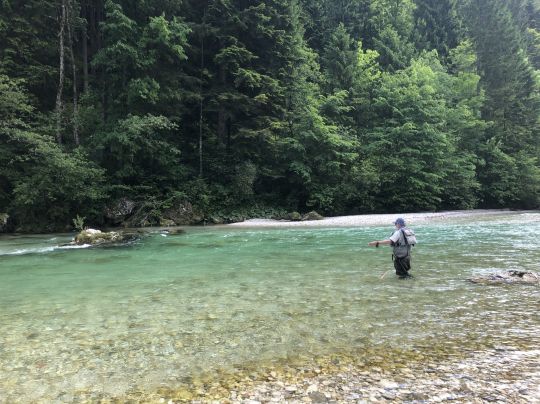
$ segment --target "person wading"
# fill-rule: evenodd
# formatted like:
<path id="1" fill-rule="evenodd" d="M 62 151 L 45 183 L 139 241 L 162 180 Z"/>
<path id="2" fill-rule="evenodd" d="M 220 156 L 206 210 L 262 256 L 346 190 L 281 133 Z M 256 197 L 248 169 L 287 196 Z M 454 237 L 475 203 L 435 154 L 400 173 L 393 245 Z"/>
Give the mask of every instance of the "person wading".
<path id="1" fill-rule="evenodd" d="M 392 257 L 397 275 L 401 278 L 407 278 L 412 276 L 408 273 L 411 269 L 411 248 L 416 244 L 416 240 L 414 232 L 406 227 L 405 222 L 403 218 L 398 218 L 394 223 L 396 229 L 390 237 L 389 239 L 378 241 L 372 241 L 367 245 L 372 246 L 379 247 L 379 245 L 391 245 L 393 248 L 393 253 Z"/>

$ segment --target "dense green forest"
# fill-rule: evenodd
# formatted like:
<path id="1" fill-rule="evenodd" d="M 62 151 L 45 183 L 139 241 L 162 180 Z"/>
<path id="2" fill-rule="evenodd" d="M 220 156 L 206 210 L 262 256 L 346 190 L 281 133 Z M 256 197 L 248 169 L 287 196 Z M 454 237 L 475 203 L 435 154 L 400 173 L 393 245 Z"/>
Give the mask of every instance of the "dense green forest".
<path id="1" fill-rule="evenodd" d="M 130 225 L 232 220 L 253 216 L 278 216 L 286 212 L 315 210 L 326 215 L 392 211 L 425 211 L 482 207 L 536 208 L 540 206 L 539 76 L 540 68 L 540 3 L 535 0 L 1 0 L 0 11 L 0 211 L 9 215 L 10 229 L 33 231 L 64 229 L 77 216 L 94 225 L 116 225 L 123 220 Z"/>

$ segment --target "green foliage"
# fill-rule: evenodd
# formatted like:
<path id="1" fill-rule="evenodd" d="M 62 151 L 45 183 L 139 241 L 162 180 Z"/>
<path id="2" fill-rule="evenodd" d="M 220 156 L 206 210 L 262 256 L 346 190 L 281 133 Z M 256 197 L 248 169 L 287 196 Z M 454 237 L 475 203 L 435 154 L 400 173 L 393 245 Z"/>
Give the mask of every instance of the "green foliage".
<path id="1" fill-rule="evenodd" d="M 168 119 L 162 116 L 154 116 L 149 114 L 145 116 L 130 116 L 117 122 L 96 135 L 93 144 L 94 152 L 108 172 L 113 184 L 119 185 L 138 186 L 159 189 L 165 189 L 178 186 L 182 178 L 184 171 L 179 163 L 180 150 L 174 147 L 171 141 L 176 134 L 178 127 Z"/>
<path id="2" fill-rule="evenodd" d="M 104 198 L 103 185 L 103 172 L 87 159 L 86 155 L 81 149 L 68 154 L 62 151 L 52 138 L 35 132 L 27 122 L 32 118 L 33 108 L 25 102 L 26 95 L 18 83 L 5 76 L 0 77 L 0 164 L 4 168 L 0 174 L 0 182 L 2 186 L 2 202 L 18 225 L 30 225 L 35 229 L 54 229 L 58 223 L 68 223 L 75 212 L 85 213 L 95 218 L 98 212 L 94 210 L 97 203 Z"/>
<path id="3" fill-rule="evenodd" d="M 78 215 L 73 219 L 72 220 L 74 228 L 78 231 L 80 231 L 84 230 L 84 222 L 86 218 L 87 217 L 82 217 Z"/>
<path id="4" fill-rule="evenodd" d="M 415 48 L 413 43 L 414 23 L 414 15 L 415 5 L 412 0 L 373 0 L 370 5 L 370 12 L 371 14 L 370 25 L 372 36 L 373 48 L 379 52 L 381 64 L 385 66 L 388 70 L 393 71 L 406 67 L 411 59 L 415 54 Z"/>
<path id="5" fill-rule="evenodd" d="M 378 172 L 386 173 L 380 182 L 379 205 L 383 208 L 397 207 L 405 211 L 422 210 L 433 210 L 442 207 L 467 208 L 475 206 L 477 187 L 474 153 L 462 147 L 472 139 L 466 137 L 467 131 L 473 135 L 481 132 L 485 126 L 477 117 L 480 102 L 475 91 L 478 78 L 463 75 L 458 77 L 449 75 L 437 60 L 436 54 L 430 53 L 414 61 L 410 67 L 395 74 L 385 73 L 375 101 L 378 116 L 383 117 L 366 136 L 367 152 L 375 162 Z"/>
<path id="6" fill-rule="evenodd" d="M 283 177 L 287 178 L 287 187 L 291 191 L 284 197 L 291 202 L 296 200 L 296 206 L 292 203 L 287 204 L 294 208 L 314 208 L 325 212 L 342 210 L 349 196 L 343 192 L 343 186 L 354 173 L 353 165 L 357 157 L 355 139 L 346 131 L 328 122 L 321 113 L 322 108 L 328 109 L 328 103 L 324 104 L 324 100 L 316 96 L 319 92 L 320 73 L 315 55 L 306 45 L 303 39 L 303 28 L 296 9 L 292 7 L 290 16 L 293 29 L 290 37 L 291 65 L 288 75 L 284 78 L 287 110 L 280 136 L 279 161 Z"/>
<path id="7" fill-rule="evenodd" d="M 59 87 L 61 28 L 57 2 L 31 0 L 23 3 L 8 0 L 0 2 L 0 209 L 7 212 L 19 228 L 33 224 L 34 228 L 67 227 L 75 215 L 87 217 L 90 224 L 100 224 L 105 207 L 121 197 L 137 201 L 139 207 L 133 224 L 158 224 L 162 215 L 179 203 L 192 203 L 201 219 L 218 222 L 315 209 L 325 214 L 382 211 L 494 207 L 534 208 L 540 206 L 539 32 L 540 8 L 531 0 L 282 0 L 134 1 L 123 0 L 87 1 L 65 0 L 72 14 L 65 27 L 61 127 L 78 130 L 79 143 L 68 139 L 64 145 L 55 144 L 55 96 Z"/>
<path id="8" fill-rule="evenodd" d="M 455 5 L 457 0 L 415 0 L 416 8 L 414 13 L 415 21 L 415 36 L 417 47 L 421 49 L 431 50 L 435 49 L 442 58 L 446 58 L 451 50 L 458 45 L 462 33 L 460 28 L 461 22 Z"/>
<path id="9" fill-rule="evenodd" d="M 486 162 L 481 178 L 484 185 L 483 198 L 487 205 L 538 206 L 539 202 L 536 191 L 538 163 L 537 158 L 540 154 L 539 115 L 540 100 L 537 76 L 526 55 L 527 25 L 520 23 L 520 17 L 524 3 L 520 1 L 511 2 L 478 0 L 466 3 L 464 9 L 470 32 L 475 44 L 482 81 L 486 94 L 486 102 L 482 114 L 484 119 L 493 122 L 486 134 L 486 141 L 488 145 L 481 150 L 480 154 Z M 527 196 L 520 190 L 526 190 Z"/>
<path id="10" fill-rule="evenodd" d="M 325 48 L 323 59 L 323 64 L 325 68 L 325 75 L 327 78 L 330 91 L 337 89 L 350 90 L 354 84 L 357 53 L 356 45 L 346 30 L 344 25 L 340 24 L 336 30 L 332 35 Z"/>
<path id="11" fill-rule="evenodd" d="M 253 163 L 249 162 L 245 162 L 238 166 L 236 168 L 231 189 L 233 194 L 238 202 L 242 202 L 249 201 L 254 195 L 254 184 L 256 180 L 257 176 L 257 167 Z"/>
<path id="12" fill-rule="evenodd" d="M 34 100 L 39 110 L 43 111 L 50 110 L 54 106 L 55 88 L 58 75 L 57 38 L 58 33 L 55 21 L 57 2 L 50 0 L 31 0 L 23 2 L 12 0 L 2 0 L 0 4 L 0 73 L 15 79 L 23 79 L 26 86 L 32 94 L 38 95 Z"/>

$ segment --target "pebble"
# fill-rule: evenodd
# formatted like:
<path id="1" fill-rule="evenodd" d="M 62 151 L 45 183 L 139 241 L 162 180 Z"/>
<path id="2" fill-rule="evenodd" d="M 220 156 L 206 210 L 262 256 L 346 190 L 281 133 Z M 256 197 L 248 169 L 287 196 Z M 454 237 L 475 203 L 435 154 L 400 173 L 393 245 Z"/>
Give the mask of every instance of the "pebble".
<path id="1" fill-rule="evenodd" d="M 328 401 L 325 395 L 319 392 L 316 391 L 314 392 L 309 393 L 309 397 L 313 403 L 324 403 Z"/>
<path id="2" fill-rule="evenodd" d="M 400 386 L 399 385 L 398 383 L 386 380 L 382 380 L 380 383 L 383 388 L 388 389 L 396 389 Z"/>

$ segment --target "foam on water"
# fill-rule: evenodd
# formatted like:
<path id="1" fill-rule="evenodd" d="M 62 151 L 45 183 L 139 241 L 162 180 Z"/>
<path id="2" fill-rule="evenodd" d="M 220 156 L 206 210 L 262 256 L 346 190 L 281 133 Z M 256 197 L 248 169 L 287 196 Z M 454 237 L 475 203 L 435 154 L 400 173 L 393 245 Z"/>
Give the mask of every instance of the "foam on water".
<path id="1" fill-rule="evenodd" d="M 35 254 L 39 254 L 51 252 L 58 250 L 82 249 L 91 247 L 91 244 L 84 244 L 82 245 L 76 245 L 52 246 L 44 247 L 28 248 L 18 249 L 11 251 L 4 251 L 0 252 L 0 256 L 5 255 L 9 256 L 10 255 L 18 255 Z"/>
<path id="2" fill-rule="evenodd" d="M 32 254 L 36 254 L 48 252 L 53 251 L 59 247 L 37 247 L 39 248 L 34 248 L 18 249 L 13 251 L 1 252 L 0 255 L 17 255 Z"/>

